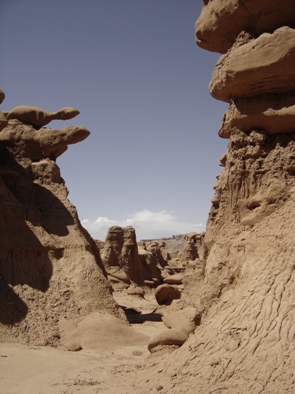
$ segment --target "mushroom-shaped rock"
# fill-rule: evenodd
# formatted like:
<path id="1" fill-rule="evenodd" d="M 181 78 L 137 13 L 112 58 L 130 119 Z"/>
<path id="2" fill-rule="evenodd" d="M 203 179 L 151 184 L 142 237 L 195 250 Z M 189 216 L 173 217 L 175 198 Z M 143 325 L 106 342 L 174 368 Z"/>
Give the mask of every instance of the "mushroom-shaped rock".
<path id="1" fill-rule="evenodd" d="M 166 314 L 161 319 L 168 328 L 180 328 L 185 329 L 188 333 L 193 332 L 200 323 L 201 319 L 201 314 L 196 308 L 192 307 L 188 307 L 178 311 L 173 311 Z"/>
<path id="2" fill-rule="evenodd" d="M 8 113 L 7 118 L 8 120 L 12 119 L 16 119 L 23 123 L 32 125 L 34 128 L 38 129 L 46 125 L 53 120 L 65 120 L 72 119 L 80 113 L 77 109 L 69 107 L 65 107 L 55 112 L 50 112 L 38 107 L 36 107 L 21 105 L 23 106 L 18 106 L 14 108 Z"/>
<path id="3" fill-rule="evenodd" d="M 40 134 L 39 139 L 41 143 L 42 151 L 46 157 L 51 156 L 56 158 L 66 151 L 68 145 L 77 143 L 83 140 L 89 136 L 90 132 L 85 127 L 79 126 L 71 126 L 66 128 L 57 130 L 45 129 L 40 130 Z"/>
<path id="4" fill-rule="evenodd" d="M 265 1 L 249 0 L 245 1 L 235 0 L 225 0 L 221 1 L 215 0 L 203 1 L 203 8 L 201 14 L 196 23 L 196 40 L 198 45 L 203 48 L 212 51 L 223 53 L 229 50 L 237 36 L 242 31 L 249 31 L 258 36 L 265 32 L 272 32 L 281 26 L 294 26 L 295 10 L 295 5 L 294 0 L 269 0 Z"/>
<path id="5" fill-rule="evenodd" d="M 176 286 L 172 286 L 168 284 L 165 284 L 158 286 L 155 291 L 155 297 L 159 305 L 170 305 L 174 299 L 179 299 L 181 298 L 181 294 L 179 290 Z"/>
<path id="6" fill-rule="evenodd" d="M 187 340 L 189 336 L 189 332 L 182 328 L 174 328 L 172 329 L 166 330 L 162 332 L 151 338 L 148 344 L 148 350 L 151 352 L 156 350 L 155 348 L 159 346 L 182 346 Z"/>
<path id="7" fill-rule="evenodd" d="M 79 126 L 72 126 L 62 129 L 57 130 L 47 129 L 35 130 L 32 126 L 26 125 L 22 125 L 22 127 L 15 127 L 15 124 L 8 123 L 7 127 L 0 133 L 0 140 L 3 141 L 17 142 L 15 145 L 15 153 L 24 157 L 29 158 L 33 161 L 38 161 L 46 158 L 50 158 L 54 160 L 64 152 L 67 150 L 68 145 L 77 143 L 89 136 L 90 132 L 85 127 Z"/>

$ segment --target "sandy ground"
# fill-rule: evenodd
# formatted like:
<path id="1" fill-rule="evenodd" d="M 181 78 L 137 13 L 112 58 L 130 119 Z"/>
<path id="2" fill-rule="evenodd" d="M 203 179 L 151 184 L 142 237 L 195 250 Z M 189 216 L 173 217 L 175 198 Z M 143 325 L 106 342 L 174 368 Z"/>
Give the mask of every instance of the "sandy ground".
<path id="1" fill-rule="evenodd" d="M 15 343 L 0 343 L 0 394 L 6 394 L 68 394 L 81 393 L 85 394 L 100 393 L 119 393 L 121 388 L 128 391 L 128 380 L 130 375 L 136 374 L 136 370 L 149 363 L 150 355 L 147 349 L 147 345 L 149 338 L 166 328 L 157 313 L 152 313 L 157 306 L 153 296 L 149 296 L 144 299 L 136 296 L 130 296 L 119 292 L 114 294 L 118 303 L 126 308 L 131 325 L 130 330 L 130 337 L 135 336 L 134 344 L 130 345 L 130 341 L 125 345 L 111 337 L 102 339 L 100 348 L 96 345 L 95 350 L 89 349 L 83 349 L 77 352 L 72 352 L 60 349 L 19 344 Z M 138 310 L 142 313 L 138 314 L 134 310 Z"/>

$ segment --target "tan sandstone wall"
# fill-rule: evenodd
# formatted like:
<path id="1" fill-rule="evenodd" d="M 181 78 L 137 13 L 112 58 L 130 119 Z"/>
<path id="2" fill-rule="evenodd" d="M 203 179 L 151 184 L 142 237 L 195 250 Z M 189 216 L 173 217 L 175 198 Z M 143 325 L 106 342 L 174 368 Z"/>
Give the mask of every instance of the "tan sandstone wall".
<path id="1" fill-rule="evenodd" d="M 295 120 L 294 105 L 295 89 L 294 54 L 295 2 L 290 0 L 244 0 L 206 1 L 196 25 L 197 44 L 206 49 L 223 53 L 217 64 L 210 85 L 212 96 L 231 103 L 219 131 L 220 136 L 228 139 L 228 150 L 221 160 L 223 169 L 214 186 L 215 191 L 204 238 L 206 262 L 203 286 L 199 293 L 203 312 L 201 325 L 181 348 L 155 366 L 153 380 L 144 391 L 138 387 L 140 394 L 161 384 L 164 393 L 227 393 L 238 394 L 244 393 L 259 394 L 290 393 L 295 391 L 294 367 L 295 363 L 295 246 L 294 224 L 295 220 Z"/>

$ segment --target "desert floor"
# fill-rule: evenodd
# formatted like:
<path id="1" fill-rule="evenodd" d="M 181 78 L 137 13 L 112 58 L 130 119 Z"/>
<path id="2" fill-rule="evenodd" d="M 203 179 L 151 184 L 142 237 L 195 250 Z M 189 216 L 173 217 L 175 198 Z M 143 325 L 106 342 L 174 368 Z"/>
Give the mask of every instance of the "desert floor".
<path id="1" fill-rule="evenodd" d="M 160 320 L 160 315 L 154 312 L 157 307 L 156 301 L 152 293 L 148 294 L 144 298 L 128 295 L 124 292 L 116 292 L 114 296 L 119 304 L 125 308 L 131 327 L 122 333 L 122 338 L 118 338 L 118 335 L 111 330 L 93 343 L 93 348 L 89 345 L 87 349 L 76 352 L 67 351 L 62 349 L 35 346 L 15 343 L 0 343 L 0 394 L 68 394 L 81 393 L 85 394 L 96 393 L 114 393 L 133 392 L 132 385 L 132 380 L 136 379 L 137 371 L 148 368 L 148 364 L 153 364 L 155 355 L 151 355 L 147 349 L 147 345 L 150 337 L 165 329 L 164 323 Z"/>

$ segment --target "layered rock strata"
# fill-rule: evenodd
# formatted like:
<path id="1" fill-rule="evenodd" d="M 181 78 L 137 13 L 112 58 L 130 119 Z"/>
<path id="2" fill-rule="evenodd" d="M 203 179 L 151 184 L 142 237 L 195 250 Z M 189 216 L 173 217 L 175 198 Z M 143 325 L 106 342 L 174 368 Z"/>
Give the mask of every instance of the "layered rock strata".
<path id="1" fill-rule="evenodd" d="M 269 134 L 289 133 L 294 130 L 293 125 L 295 117 L 295 30 L 287 26 L 283 26 L 272 33 L 265 33 L 257 38 L 248 32 L 240 32 L 233 46 L 226 54 L 221 57 L 216 66 L 209 88 L 213 97 L 230 103 L 230 107 L 224 116 L 219 133 L 220 137 L 229 138 L 232 131 L 236 128 L 248 133 L 255 129 L 264 130 Z"/>
<path id="2" fill-rule="evenodd" d="M 283 208 L 286 203 L 292 200 L 294 191 L 295 145 L 295 78 L 294 65 L 295 55 L 294 4 L 286 1 L 275 4 L 282 13 L 274 15 L 266 1 L 255 5 L 251 0 L 240 3 L 233 1 L 224 2 L 224 6 L 213 1 L 204 6 L 202 14 L 196 24 L 196 36 L 202 36 L 205 31 L 213 33 L 207 36 L 206 49 L 224 52 L 223 42 L 227 40 L 229 31 L 235 31 L 232 43 L 225 55 L 221 56 L 215 68 L 209 88 L 213 97 L 230 103 L 230 107 L 224 116 L 219 135 L 224 138 L 229 138 L 228 150 L 219 163 L 225 170 L 218 176 L 206 231 L 205 242 L 207 253 L 205 288 L 203 295 L 204 306 L 212 303 L 212 296 L 218 298 L 224 287 L 230 286 L 238 280 L 241 266 L 233 261 L 234 254 L 242 255 L 247 236 L 257 224 L 269 219 L 275 212 Z M 251 5 L 253 24 L 249 25 L 239 19 L 246 7 Z M 209 9 L 216 11 L 218 7 L 218 25 L 225 30 L 212 29 L 212 21 L 207 13 Z M 218 263 L 214 250 L 218 249 L 219 242 L 225 242 L 225 246 L 218 253 Z M 232 22 L 230 26 L 226 26 L 229 17 Z"/>
<path id="3" fill-rule="evenodd" d="M 211 92 L 216 98 L 230 102 L 230 107 L 223 120 L 219 135 L 229 139 L 227 151 L 219 161 L 224 170 L 217 178 L 204 240 L 205 274 L 195 285 L 195 296 L 199 298 L 202 315 L 201 325 L 182 347 L 170 357 L 155 366 L 153 378 L 145 387 L 145 391 L 161 384 L 168 393 L 242 393 L 264 394 L 293 392 L 295 388 L 294 370 L 295 356 L 295 310 L 293 298 L 295 291 L 295 238 L 293 229 L 295 220 L 295 184 L 294 53 L 295 3 L 290 0 L 257 1 L 253 0 L 203 1 L 203 11 L 196 24 L 197 43 L 203 48 L 226 54 L 218 61 L 210 86 Z M 194 294 L 190 286 L 190 296 Z"/>

